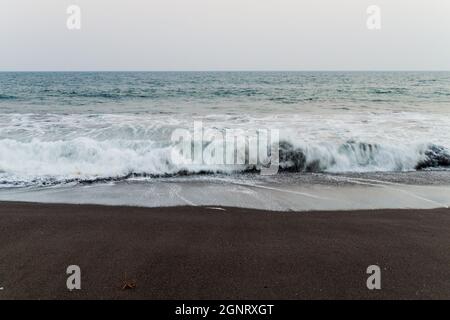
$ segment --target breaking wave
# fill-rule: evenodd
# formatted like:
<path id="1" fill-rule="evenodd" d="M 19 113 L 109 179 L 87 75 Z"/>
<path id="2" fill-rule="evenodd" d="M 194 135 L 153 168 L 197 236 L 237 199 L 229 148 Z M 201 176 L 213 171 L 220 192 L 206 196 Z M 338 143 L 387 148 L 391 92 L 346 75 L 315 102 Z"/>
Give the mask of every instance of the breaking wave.
<path id="1" fill-rule="evenodd" d="M 45 141 L 35 139 L 25 142 L 9 139 L 0 139 L 0 185 L 4 187 L 19 186 L 48 185 L 72 182 L 118 181 L 138 177 L 148 178 L 166 176 L 222 173 L 229 174 L 248 172 L 258 172 L 262 166 L 248 164 L 234 165 L 191 164 L 184 159 L 174 157 L 177 146 L 169 144 L 163 144 L 146 140 L 97 140 L 86 137 L 79 137 L 71 140 Z M 376 144 L 354 141 L 348 141 L 341 144 L 325 143 L 296 143 L 284 140 L 279 145 L 279 172 L 365 172 L 384 171 L 384 172 L 450 168 L 450 151 L 443 147 L 433 144 L 400 145 Z M 248 154 L 237 154 L 243 159 L 248 159 Z"/>

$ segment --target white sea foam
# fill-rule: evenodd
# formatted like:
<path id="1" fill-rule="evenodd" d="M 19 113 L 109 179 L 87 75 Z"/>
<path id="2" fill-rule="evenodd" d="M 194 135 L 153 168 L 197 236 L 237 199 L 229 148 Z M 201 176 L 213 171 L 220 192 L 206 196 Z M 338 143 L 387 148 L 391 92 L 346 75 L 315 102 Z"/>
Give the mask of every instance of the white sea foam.
<path id="1" fill-rule="evenodd" d="M 230 173 L 252 169 L 248 166 L 232 166 L 200 164 L 191 165 L 173 157 L 172 150 L 176 147 L 170 140 L 170 134 L 177 128 L 191 129 L 194 120 L 203 120 L 205 126 L 221 130 L 227 128 L 263 128 L 280 129 L 280 169 L 290 171 L 344 172 L 393 171 L 415 170 L 421 163 L 430 162 L 422 167 L 433 167 L 445 164 L 449 153 L 450 119 L 437 114 L 409 113 L 385 114 L 362 113 L 338 114 L 286 114 L 251 116 L 244 116 L 220 114 L 197 117 L 181 114 L 176 116 L 151 114 L 145 115 L 116 114 L 110 115 L 0 114 L 0 182 L 4 185 L 28 185 L 80 181 L 122 179 L 134 176 L 156 176 L 183 173 L 214 172 Z"/>

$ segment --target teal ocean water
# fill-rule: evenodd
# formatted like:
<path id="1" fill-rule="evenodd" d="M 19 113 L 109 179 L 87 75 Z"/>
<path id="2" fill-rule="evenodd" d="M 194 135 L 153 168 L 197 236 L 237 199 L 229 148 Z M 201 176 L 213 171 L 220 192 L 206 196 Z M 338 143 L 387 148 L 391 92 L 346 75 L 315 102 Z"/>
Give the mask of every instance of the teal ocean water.
<path id="1" fill-rule="evenodd" d="M 173 162 L 171 156 L 174 146 L 170 138 L 173 131 L 179 128 L 191 129 L 195 121 L 201 121 L 205 126 L 224 131 L 229 128 L 248 130 L 265 128 L 280 130 L 280 173 L 324 172 L 333 173 L 398 172 L 425 170 L 447 170 L 450 166 L 450 72 L 119 72 L 84 72 L 80 73 L 0 73 L 0 185 L 4 187 L 22 187 L 84 182 L 125 180 L 139 177 L 144 179 L 191 174 L 207 174 L 213 180 L 215 174 L 235 175 L 244 172 L 258 172 L 258 167 L 246 165 L 235 167 L 203 165 L 194 167 Z"/>

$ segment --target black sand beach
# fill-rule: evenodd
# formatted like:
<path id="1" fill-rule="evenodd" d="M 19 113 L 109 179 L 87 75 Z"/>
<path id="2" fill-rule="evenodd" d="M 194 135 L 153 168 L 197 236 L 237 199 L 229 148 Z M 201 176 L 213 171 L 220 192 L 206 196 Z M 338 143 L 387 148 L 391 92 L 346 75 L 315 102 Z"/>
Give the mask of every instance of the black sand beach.
<path id="1" fill-rule="evenodd" d="M 266 299 L 450 299 L 450 209 L 287 213 L 231 208 L 218 209 L 201 207 L 150 208 L 2 202 L 0 206 L 0 289 L 0 299 Z M 382 290 L 370 292 L 366 287 L 366 267 L 375 264 L 382 268 Z M 81 266 L 82 290 L 69 292 L 66 287 L 66 267 L 73 264 Z M 124 280 L 137 285 L 134 289 L 122 290 Z"/>

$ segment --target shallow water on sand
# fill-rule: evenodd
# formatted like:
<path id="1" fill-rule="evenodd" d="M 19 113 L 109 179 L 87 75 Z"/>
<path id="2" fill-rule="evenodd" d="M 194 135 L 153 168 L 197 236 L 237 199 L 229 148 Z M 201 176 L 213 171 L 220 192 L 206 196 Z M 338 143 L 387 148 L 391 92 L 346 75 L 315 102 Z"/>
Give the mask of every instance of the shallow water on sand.
<path id="1" fill-rule="evenodd" d="M 70 184 L 63 186 L 20 188 L 4 189 L 0 191 L 0 200 L 57 203 L 120 205 L 151 207 L 191 205 L 189 206 L 240 207 L 280 211 L 344 210 L 397 208 L 418 208 L 422 209 L 450 207 L 450 172 L 412 172 L 396 174 L 389 173 L 355 174 L 344 175 L 340 174 L 302 174 L 265 177 L 257 175 L 225 176 L 216 176 L 212 179 L 206 176 L 197 176 L 170 178 L 160 178 L 149 181 L 126 181 L 106 183 Z"/>

